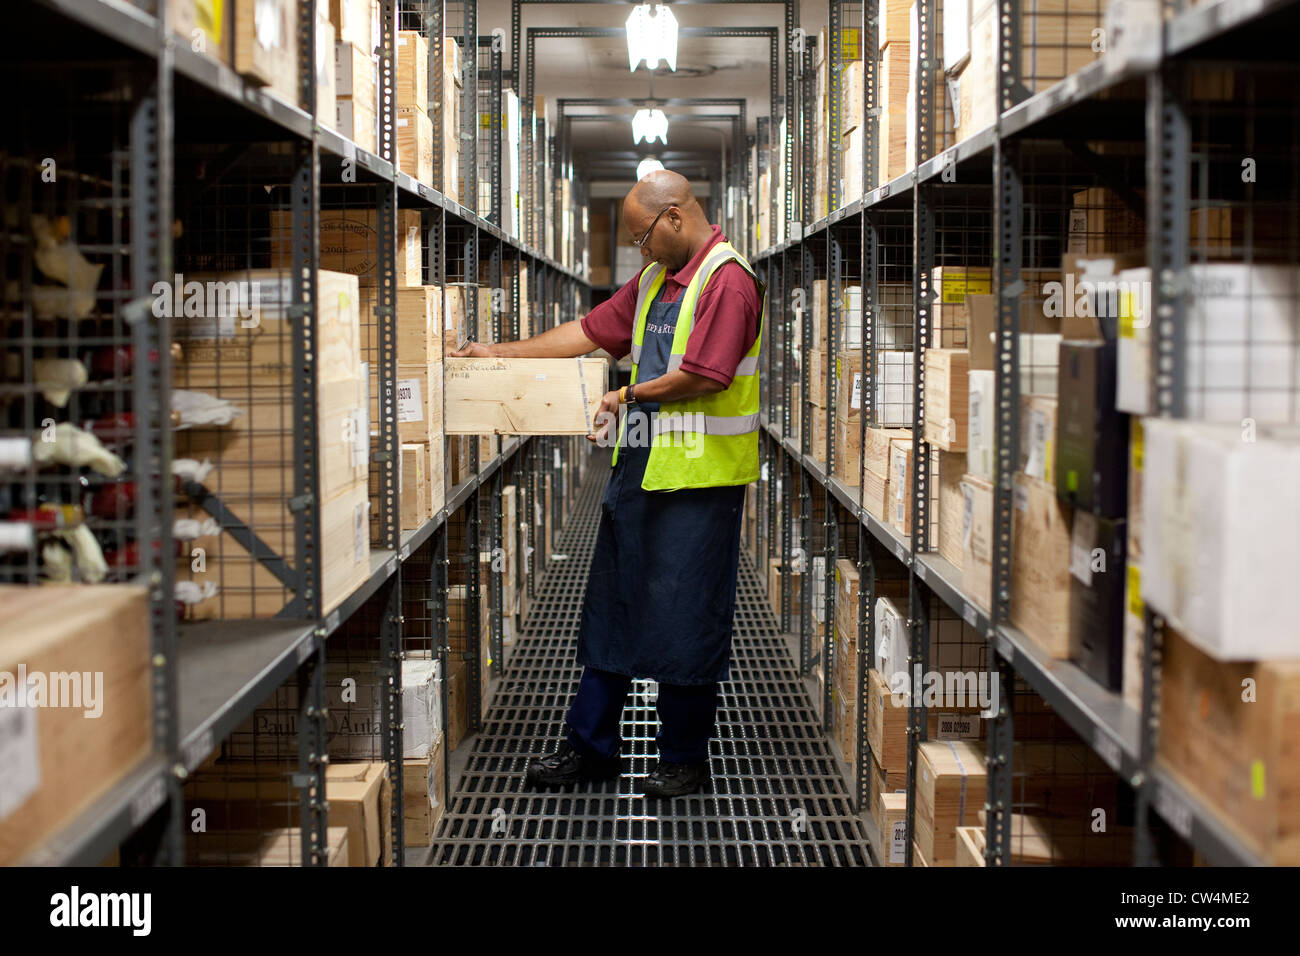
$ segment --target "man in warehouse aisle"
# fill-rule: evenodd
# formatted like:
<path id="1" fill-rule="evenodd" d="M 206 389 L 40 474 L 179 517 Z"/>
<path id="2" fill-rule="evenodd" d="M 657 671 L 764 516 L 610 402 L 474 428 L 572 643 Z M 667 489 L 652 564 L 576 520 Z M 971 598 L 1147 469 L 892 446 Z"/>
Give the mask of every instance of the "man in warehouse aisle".
<path id="1" fill-rule="evenodd" d="M 620 773 L 620 719 L 633 677 L 658 682 L 659 760 L 646 779 L 646 795 L 669 797 L 698 791 L 709 779 L 709 742 L 714 735 L 719 681 L 728 680 L 745 485 L 758 479 L 759 353 L 765 289 L 743 257 L 707 219 L 684 177 L 664 169 L 641 179 L 624 200 L 623 218 L 646 264 L 640 273 L 586 316 L 518 343 L 468 344 L 458 355 L 563 357 L 582 355 L 602 347 L 616 357 L 632 354 L 631 385 L 604 395 L 591 440 L 613 439 L 600 424 L 623 410 L 583 605 L 577 655 L 585 670 L 566 717 L 567 733 L 554 752 L 529 763 L 525 782 L 536 787 L 615 777 Z"/>

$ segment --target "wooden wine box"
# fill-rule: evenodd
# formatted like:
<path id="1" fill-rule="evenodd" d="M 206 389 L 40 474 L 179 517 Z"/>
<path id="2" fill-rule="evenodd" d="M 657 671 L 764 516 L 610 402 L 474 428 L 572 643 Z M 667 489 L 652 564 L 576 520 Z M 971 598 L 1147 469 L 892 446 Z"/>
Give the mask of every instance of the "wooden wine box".
<path id="1" fill-rule="evenodd" d="M 986 797 L 985 745 L 977 741 L 937 740 L 919 744 L 916 792 L 917 803 L 914 821 L 916 845 L 928 866 L 949 866 L 956 865 L 956 827 L 973 825 Z"/>
<path id="2" fill-rule="evenodd" d="M 932 349 L 925 350 L 925 441 L 944 451 L 966 451 L 968 429 L 969 352 L 964 349 Z"/>
<path id="3" fill-rule="evenodd" d="M 593 421 L 607 387 L 607 360 L 599 358 L 555 359 L 446 358 L 445 363 L 445 430 L 447 434 L 586 435 L 593 432 Z"/>
<path id="4" fill-rule="evenodd" d="M 0 693 L 0 831 L 0 865 L 12 865 L 70 823 L 146 757 L 152 744 L 151 656 L 148 600 L 145 589 L 124 584 L 76 585 L 46 587 L 0 585 L 0 673 L 9 676 Z M 36 675 L 45 675 L 43 697 L 18 700 L 19 693 L 37 693 Z"/>

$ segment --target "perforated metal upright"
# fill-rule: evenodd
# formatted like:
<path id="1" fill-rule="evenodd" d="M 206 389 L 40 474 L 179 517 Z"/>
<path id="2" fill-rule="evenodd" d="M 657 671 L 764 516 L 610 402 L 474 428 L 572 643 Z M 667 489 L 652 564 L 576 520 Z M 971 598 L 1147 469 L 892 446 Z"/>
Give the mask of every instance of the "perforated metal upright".
<path id="1" fill-rule="evenodd" d="M 909 581 L 909 641 L 908 676 L 919 666 L 924 673 L 929 671 L 929 590 L 917 573 L 917 556 L 929 548 L 930 446 L 925 440 L 925 355 L 931 327 L 931 304 L 935 298 L 930 279 L 934 263 L 934 215 L 931 185 L 915 181 L 913 188 L 913 365 L 911 519 L 910 549 L 907 562 Z M 914 138 L 917 163 L 929 158 L 933 142 L 933 58 L 936 45 L 937 2 L 919 0 L 917 7 L 916 81 Z M 919 744 L 927 738 L 928 722 L 923 695 L 911 693 L 908 707 L 907 822 L 906 865 L 912 866 L 915 834 L 916 780 Z"/>
<path id="2" fill-rule="evenodd" d="M 316 269 L 319 259 L 320 158 L 316 128 L 309 139 L 295 140 L 292 203 L 292 317 L 298 321 L 292 339 L 294 420 L 301 429 L 294 444 L 294 497 L 288 504 L 295 517 L 295 554 L 298 578 L 297 607 L 307 620 L 321 619 L 320 506 L 317 436 L 317 314 Z M 327 806 L 325 799 L 326 742 L 323 644 L 318 638 L 298 671 L 299 729 L 299 769 L 294 781 L 299 791 L 302 865 L 325 865 Z M 315 12 L 311 5 L 299 3 L 297 20 L 298 88 L 301 102 L 315 104 Z"/>

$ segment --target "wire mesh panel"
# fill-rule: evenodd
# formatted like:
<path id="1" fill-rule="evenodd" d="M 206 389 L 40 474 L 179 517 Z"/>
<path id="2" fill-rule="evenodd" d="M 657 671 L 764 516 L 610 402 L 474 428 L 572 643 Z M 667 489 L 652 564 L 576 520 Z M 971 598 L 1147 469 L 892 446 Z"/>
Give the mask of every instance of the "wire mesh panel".
<path id="1" fill-rule="evenodd" d="M 149 448 L 137 440 L 151 424 L 148 410 L 136 407 L 136 380 L 163 366 L 163 355 L 147 347 L 129 319 L 145 319 L 155 301 L 151 288 L 141 288 L 132 239 L 138 210 L 131 154 L 133 114 L 142 107 L 137 96 L 107 102 L 85 95 L 90 88 L 129 91 L 146 77 L 124 64 L 77 69 L 4 71 L 16 94 L 35 106 L 6 128 L 0 154 L 4 215 L 0 254 L 4 272 L 0 314 L 5 346 L 0 377 L 4 457 L 0 493 L 0 581 L 16 584 L 128 582 L 159 560 L 171 561 L 173 541 L 170 527 L 160 538 L 152 526 Z M 156 299 L 164 311 L 174 303 L 165 295 Z"/>

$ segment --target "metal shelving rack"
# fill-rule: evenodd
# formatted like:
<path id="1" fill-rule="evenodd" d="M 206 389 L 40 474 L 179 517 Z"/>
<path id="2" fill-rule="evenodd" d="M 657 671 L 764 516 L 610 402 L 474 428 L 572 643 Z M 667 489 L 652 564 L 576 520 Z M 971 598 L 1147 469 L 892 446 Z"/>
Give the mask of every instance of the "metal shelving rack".
<path id="1" fill-rule="evenodd" d="M 527 462 L 520 476 L 542 470 L 535 448 L 568 449 L 564 440 L 505 439 L 499 454 L 475 464 L 473 476 L 448 492 L 445 508 L 415 530 L 401 532 L 397 521 L 395 400 L 391 386 L 381 398 L 380 441 L 371 448 L 380 471 L 380 542 L 372 542 L 369 577 L 328 614 L 320 613 L 320 567 L 312 559 L 320 535 L 316 483 L 314 359 L 309 333 L 315 312 L 312 268 L 319 256 L 317 240 L 322 166 L 346 163 L 371 187 L 379 226 L 380 298 L 376 309 L 378 357 L 390 385 L 396 374 L 394 290 L 397 210 L 419 209 L 424 222 L 427 282 L 443 282 L 450 238 L 460 233 L 467 281 L 478 281 L 480 255 L 486 255 L 493 289 L 498 287 L 505 261 L 513 262 L 512 337 L 517 337 L 519 294 L 518 265 L 527 261 L 539 291 L 543 282 L 566 303 L 586 293 L 584 277 L 500 229 L 499 182 L 494 184 L 494 208 L 476 213 L 474 143 L 478 117 L 475 0 L 460 0 L 461 30 L 445 31 L 446 1 L 411 3 L 382 0 L 383 37 L 377 46 L 382 92 L 391 94 L 395 83 L 394 29 L 423 27 L 433 38 L 454 32 L 464 48 L 467 76 L 462 124 L 469 158 L 465 204 L 397 169 L 393 95 L 381 95 L 381 143 L 374 154 L 319 123 L 313 113 L 270 94 L 171 35 L 166 2 L 157 4 L 157 14 L 107 0 L 30 0 L 23 13 L 52 35 L 69 28 L 110 47 L 111 55 L 154 75 L 130 122 L 130 289 L 147 289 L 173 271 L 169 229 L 174 184 L 173 117 L 193 107 L 188 97 L 199 96 L 265 139 L 290 143 L 293 171 L 294 297 L 301 310 L 294 337 L 295 473 L 300 519 L 295 522 L 298 563 L 292 618 L 175 624 L 169 561 L 144 562 L 138 573 L 151 586 L 154 719 L 152 753 L 79 818 L 30 854 L 27 862 L 50 865 L 94 865 L 121 844 L 124 858 L 166 864 L 183 862 L 181 785 L 191 772 L 282 683 L 296 680 L 302 701 L 298 761 L 304 865 L 322 865 L 327 811 L 324 801 L 324 671 L 329 637 L 369 602 L 378 602 L 380 626 L 375 650 L 388 691 L 382 700 L 382 752 L 393 787 L 391 827 L 397 863 L 402 855 L 400 673 L 403 650 L 403 567 L 416 553 L 434 554 L 422 584 L 435 597 L 433 637 L 446 669 L 447 520 L 468 505 L 472 516 L 497 496 L 503 470 Z M 132 382 L 140 476 L 137 539 L 160 541 L 159 554 L 172 554 L 170 469 L 173 452 L 164 412 L 170 407 L 169 324 L 134 312 L 122 307 L 137 354 L 158 354 L 159 360 Z M 299 102 L 315 105 L 315 1 L 303 0 L 298 4 Z M 442 94 L 442 46 L 430 43 L 431 97 Z M 502 70 L 499 48 L 486 59 L 493 91 L 500 95 Z M 441 135 L 434 134 L 435 181 L 442 175 Z M 493 607 L 500 609 L 500 575 L 492 574 Z M 478 574 L 478 535 L 471 537 L 472 572 Z M 466 315 L 472 333 L 478 315 L 472 301 Z"/>
<path id="2" fill-rule="evenodd" d="M 756 560 L 781 557 L 783 584 L 779 600 L 783 630 L 791 628 L 790 555 L 811 550 L 811 528 L 788 508 L 794 472 L 822 491 L 859 526 L 858 715 L 867 709 L 866 662 L 874 653 L 873 613 L 880 553 L 894 557 L 910 579 L 908 612 L 911 661 L 926 663 L 931 608 L 937 606 L 975 629 L 987 643 L 990 670 L 1007 689 L 1019 679 L 1045 702 L 1136 795 L 1134 863 L 1159 863 L 1161 837 L 1173 834 L 1215 865 L 1258 865 L 1264 861 L 1213 812 L 1155 762 L 1162 621 L 1147 608 L 1141 712 L 1070 662 L 1052 659 L 1009 622 L 1011 477 L 1017 466 L 1019 344 L 1022 217 L 1034 170 L 1022 155 L 1021 140 L 1099 118 L 1098 103 L 1136 85 L 1144 91 L 1147 136 L 1148 262 L 1173 277 L 1188 265 L 1189 154 L 1192 144 L 1181 76 L 1202 49 L 1219 65 L 1262 41 L 1270 18 L 1295 17 L 1291 0 L 1220 0 L 1192 6 L 1168 2 L 1158 49 L 1128 50 L 1099 60 L 1032 95 L 1021 81 L 1018 30 L 1002 30 L 998 48 L 999 108 L 994 124 L 946 147 L 927 126 L 943 103 L 927 69 L 918 69 L 915 141 L 920 144 L 914 167 L 800 229 L 800 200 L 787 191 L 785 238 L 752 258 L 769 285 L 768 351 L 763 384 L 759 540 L 768 542 Z M 992 188 L 987 214 L 993 224 L 994 293 L 999 299 L 996 353 L 1005 371 L 997 378 L 997 435 L 993 606 L 987 611 L 961 590 L 961 573 L 932 549 L 923 515 L 932 504 L 930 450 L 921 435 L 930 268 L 935 264 L 935 220 L 946 170 L 956 167 L 958 179 L 977 180 Z M 904 208 L 910 210 L 913 263 L 913 420 L 915 457 L 910 491 L 914 533 L 908 536 L 864 510 L 859 488 L 835 480 L 833 425 L 825 454 L 808 447 L 807 381 L 793 382 L 792 315 L 810 292 L 811 266 L 822 257 L 829 289 L 842 278 L 845 235 L 857 234 L 861 253 L 863 394 L 862 435 L 876 417 L 874 352 L 879 323 L 877 287 L 884 222 Z M 1186 356 L 1183 288 L 1169 278 L 1156 284 L 1154 310 L 1172 320 L 1154 325 L 1153 360 L 1168 374 L 1152 375 L 1152 407 L 1158 415 L 1179 416 Z M 1007 695 L 988 732 L 987 864 L 1010 865 L 1011 752 L 1015 732 Z M 865 56 L 863 185 L 875 183 L 877 91 L 872 56 Z M 927 731 L 923 706 L 909 708 L 907 864 L 911 865 L 917 746 Z M 917 61 L 933 61 L 938 0 L 920 0 Z M 844 0 L 830 0 L 831 88 L 837 88 Z M 809 76 L 787 62 L 785 103 L 801 104 Z M 876 50 L 877 2 L 868 0 L 860 24 L 863 51 Z M 871 754 L 859 721 L 857 809 L 866 814 L 863 769 Z M 840 303 L 828 293 L 829 365 L 833 368 Z M 805 670 L 809 665 L 808 574 L 799 630 Z M 1001 23 L 1021 23 L 1018 0 L 998 0 Z M 796 158 L 792 135 L 785 142 L 785 169 L 790 170 Z M 837 101 L 832 96 L 830 130 L 838 135 Z M 799 437 L 791 438 L 792 412 L 802 418 Z M 811 343 L 804 316 L 802 354 Z M 827 541 L 828 566 L 837 550 Z"/>

